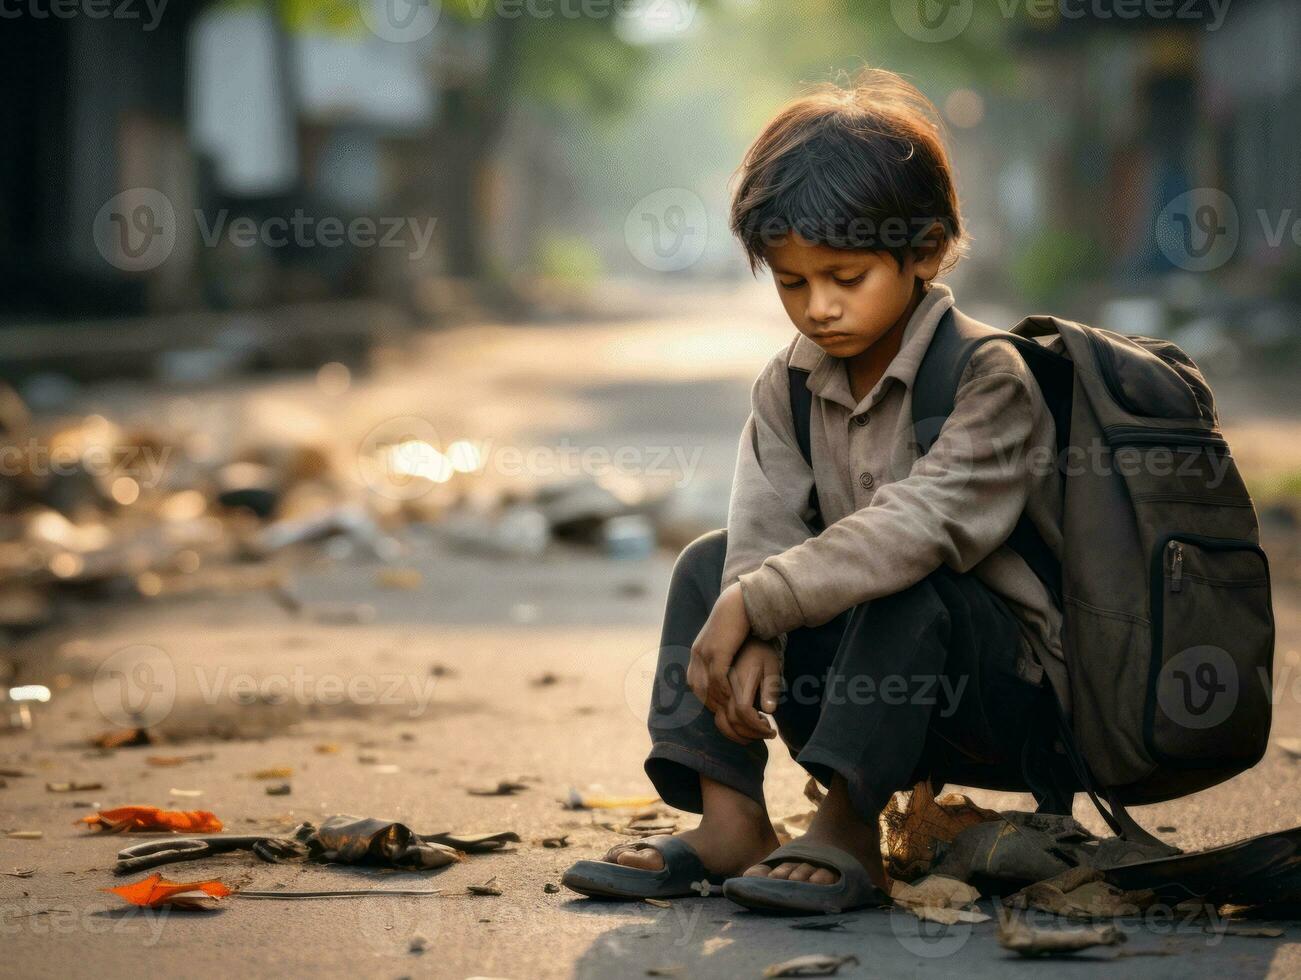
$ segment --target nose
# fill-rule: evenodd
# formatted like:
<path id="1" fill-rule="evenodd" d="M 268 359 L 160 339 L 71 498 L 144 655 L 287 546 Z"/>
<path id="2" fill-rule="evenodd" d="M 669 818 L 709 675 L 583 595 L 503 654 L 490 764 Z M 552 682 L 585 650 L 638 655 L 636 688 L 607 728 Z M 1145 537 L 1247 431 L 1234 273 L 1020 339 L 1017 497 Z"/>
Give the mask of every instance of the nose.
<path id="1" fill-rule="evenodd" d="M 820 325 L 824 325 L 838 319 L 841 314 L 839 303 L 835 296 L 829 291 L 812 288 L 810 292 L 810 297 L 806 313 L 810 321 Z"/>

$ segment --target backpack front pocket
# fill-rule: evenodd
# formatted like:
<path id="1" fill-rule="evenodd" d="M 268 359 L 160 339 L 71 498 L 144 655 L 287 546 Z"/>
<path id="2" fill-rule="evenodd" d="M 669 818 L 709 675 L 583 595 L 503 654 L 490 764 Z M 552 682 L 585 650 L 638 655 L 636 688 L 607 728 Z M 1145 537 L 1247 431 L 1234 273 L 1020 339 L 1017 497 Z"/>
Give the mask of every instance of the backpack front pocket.
<path id="1" fill-rule="evenodd" d="M 1158 540 L 1152 556 L 1151 587 L 1152 648 L 1144 728 L 1147 749 L 1160 764 L 1186 769 L 1246 768 L 1260 759 L 1267 745 L 1271 718 L 1274 629 L 1267 558 L 1261 548 L 1251 541 L 1175 533 Z"/>

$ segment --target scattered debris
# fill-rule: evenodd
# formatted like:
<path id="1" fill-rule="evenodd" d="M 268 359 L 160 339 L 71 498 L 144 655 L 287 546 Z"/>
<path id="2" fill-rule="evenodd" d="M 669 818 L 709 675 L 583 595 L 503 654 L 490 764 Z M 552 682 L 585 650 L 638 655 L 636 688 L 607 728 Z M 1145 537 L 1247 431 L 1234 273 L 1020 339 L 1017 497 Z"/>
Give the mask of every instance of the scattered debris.
<path id="1" fill-rule="evenodd" d="M 8 831 L 4 836 L 8 839 L 19 840 L 37 840 L 42 839 L 44 835 L 43 831 L 35 830 L 19 830 L 15 831 Z"/>
<path id="2" fill-rule="evenodd" d="M 62 793 L 99 790 L 104 788 L 102 783 L 95 781 L 82 782 L 78 781 L 70 781 L 66 782 L 46 782 L 46 791 L 57 793 Z"/>
<path id="3" fill-rule="evenodd" d="M 559 893 L 561 889 L 559 885 L 551 882 L 544 883 L 543 890 L 545 894 L 554 894 Z"/>
<path id="4" fill-rule="evenodd" d="M 417 933 L 412 936 L 408 945 L 408 952 L 415 954 L 422 954 L 428 949 L 431 944 L 429 939 L 421 934 Z"/>
<path id="5" fill-rule="evenodd" d="M 199 789 L 193 789 L 171 788 L 168 796 L 184 798 L 196 798 L 202 796 L 203 791 Z"/>
<path id="6" fill-rule="evenodd" d="M 569 835 L 556 836 L 543 838 L 540 843 L 545 848 L 550 848 L 555 849 L 569 847 Z"/>
<path id="7" fill-rule="evenodd" d="M 31 878 L 36 872 L 37 868 L 20 868 L 16 867 L 7 871 L 0 871 L 0 875 L 19 878 Z"/>
<path id="8" fill-rule="evenodd" d="M 841 967 L 849 965 L 859 965 L 859 960 L 853 955 L 839 956 L 823 954 L 808 954 L 766 967 L 763 973 L 765 980 L 789 977 L 817 977 L 836 976 Z"/>
<path id="9" fill-rule="evenodd" d="M 344 814 L 328 817 L 318 828 L 309 823 L 302 824 L 295 832 L 295 838 L 307 845 L 310 856 L 314 859 L 350 864 L 363 863 L 421 870 L 439 868 L 462 860 L 462 854 L 456 849 L 421 837 L 404 824 L 372 818 L 361 818 Z"/>
<path id="10" fill-rule="evenodd" d="M 883 848 L 888 855 L 887 870 L 892 878 L 911 880 L 931 870 L 935 863 L 939 845 L 951 843 L 964 830 L 974 825 L 998 819 L 998 813 L 978 806 L 965 795 L 948 793 L 936 800 L 929 780 L 922 780 L 907 794 L 895 793 L 880 818 Z"/>
<path id="11" fill-rule="evenodd" d="M 22 769 L 12 768 L 0 768 L 0 777 L 17 778 L 22 778 L 30 776 L 32 774 Z"/>
<path id="12" fill-rule="evenodd" d="M 975 923 L 988 921 L 990 917 L 984 913 L 970 907 L 981 896 L 976 889 L 958 880 L 936 874 L 928 876 L 913 884 L 897 880 L 892 881 L 890 895 L 895 904 L 910 912 L 918 918 L 950 925 L 959 922 Z"/>
<path id="13" fill-rule="evenodd" d="M 342 747 L 336 743 L 321 743 L 314 746 L 314 751 L 318 754 L 326 755 L 337 754 L 341 752 Z"/>
<path id="14" fill-rule="evenodd" d="M 291 795 L 292 790 L 291 783 L 283 783 L 271 784 L 265 787 L 266 796 L 284 796 Z"/>
<path id="15" fill-rule="evenodd" d="M 560 682 L 561 678 L 553 672 L 547 671 L 540 675 L 531 679 L 530 682 L 531 686 L 538 687 L 554 686 Z"/>
<path id="16" fill-rule="evenodd" d="M 141 728 L 128 728 L 124 729 L 107 731 L 96 736 L 91 739 L 92 746 L 107 749 L 143 746 L 154 744 L 155 739 L 147 729 Z"/>
<path id="17" fill-rule="evenodd" d="M 833 919 L 821 918 L 791 924 L 791 928 L 803 931 L 837 931 L 843 929 L 850 920 Z"/>
<path id="18" fill-rule="evenodd" d="M 293 771 L 292 767 L 283 766 L 257 770 L 250 774 L 251 778 L 258 780 L 281 780 L 289 778 L 293 776 Z"/>
<path id="19" fill-rule="evenodd" d="M 93 829 L 99 829 L 109 833 L 162 830 L 208 833 L 217 833 L 223 829 L 223 824 L 212 812 L 199 810 L 195 811 L 172 811 L 149 806 L 125 806 L 95 813 L 82 818 L 76 823 L 84 823 Z"/>
<path id="20" fill-rule="evenodd" d="M 670 908 L 672 904 L 670 901 L 656 898 L 646 898 L 642 900 L 647 904 L 660 908 Z"/>
<path id="21" fill-rule="evenodd" d="M 1125 934 L 1115 926 L 1108 925 L 1080 928 L 1042 928 L 1030 926 L 1019 916 L 1006 909 L 998 908 L 999 923 L 996 935 L 1002 947 L 1027 957 L 1043 956 L 1048 957 L 1073 953 L 1097 946 L 1111 946 L 1125 942 Z"/>
<path id="22" fill-rule="evenodd" d="M 488 787 L 468 788 L 467 792 L 471 795 L 480 796 L 504 796 L 513 795 L 528 788 L 526 783 L 508 780 L 502 780 L 497 783 L 495 787 Z"/>
<path id="23" fill-rule="evenodd" d="M 495 876 L 480 884 L 473 884 L 467 885 L 467 890 L 471 895 L 486 896 L 502 896 L 502 891 L 495 883 L 497 879 Z"/>
<path id="24" fill-rule="evenodd" d="M 146 756 L 146 763 L 151 766 L 160 767 L 175 767 L 191 762 L 207 761 L 215 758 L 214 753 L 208 752 L 201 752 L 192 754 L 167 756 L 157 755 Z"/>
<path id="25" fill-rule="evenodd" d="M 204 858 L 211 855 L 249 849 L 263 860 L 274 863 L 307 857 L 307 847 L 299 841 L 259 836 L 216 835 L 202 838 L 184 838 L 170 837 L 147 841 L 118 851 L 114 873 L 119 875 L 136 872 L 167 864 Z"/>
<path id="26" fill-rule="evenodd" d="M 206 910 L 215 907 L 218 901 L 231 895 L 232 891 L 219 881 L 213 880 L 199 882 L 177 883 L 162 878 L 160 874 L 156 873 L 135 883 L 100 890 L 118 896 L 131 905 L 152 908 L 163 906 L 186 910 Z"/>
<path id="27" fill-rule="evenodd" d="M 576 810 L 609 809 L 644 807 L 660 802 L 659 796 L 613 797 L 585 794 L 571 788 L 564 804 L 567 809 Z"/>

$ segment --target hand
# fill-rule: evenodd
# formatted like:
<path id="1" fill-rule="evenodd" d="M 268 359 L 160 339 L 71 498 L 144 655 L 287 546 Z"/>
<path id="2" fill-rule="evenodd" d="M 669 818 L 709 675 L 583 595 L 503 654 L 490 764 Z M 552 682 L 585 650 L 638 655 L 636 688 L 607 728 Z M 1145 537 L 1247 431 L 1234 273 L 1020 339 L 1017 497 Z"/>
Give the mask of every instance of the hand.
<path id="1" fill-rule="evenodd" d="M 714 712 L 715 724 L 724 736 L 743 745 L 757 738 L 773 738 L 777 734 L 755 705 L 758 694 L 762 711 L 770 714 L 775 711 L 783 683 L 781 659 L 770 642 L 751 637 L 746 641 L 728 673 L 732 694 L 727 703 Z"/>
<path id="2" fill-rule="evenodd" d="M 727 674 L 740 648 L 750 634 L 750 625 L 742 597 L 740 585 L 736 583 L 724 590 L 715 603 L 706 622 L 692 646 L 687 675 L 688 684 L 693 692 L 709 710 L 715 711 L 731 697 L 731 690 Z"/>

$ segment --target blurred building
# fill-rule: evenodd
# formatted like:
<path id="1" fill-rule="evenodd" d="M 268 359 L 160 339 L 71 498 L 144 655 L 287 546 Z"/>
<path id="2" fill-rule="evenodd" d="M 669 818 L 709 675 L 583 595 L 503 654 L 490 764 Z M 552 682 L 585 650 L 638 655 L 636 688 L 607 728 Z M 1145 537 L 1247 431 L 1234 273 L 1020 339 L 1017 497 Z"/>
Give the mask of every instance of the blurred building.
<path id="1" fill-rule="evenodd" d="M 258 224 L 297 217 L 304 228 L 329 218 L 345 225 L 354 218 L 420 217 L 409 182 L 429 168 L 410 165 L 428 151 L 438 106 L 438 85 L 430 66 L 434 43 L 390 43 L 358 23 L 343 26 L 302 16 L 292 22 L 271 13 L 294 5 L 229 4 L 200 0 L 169 0 L 153 15 L 143 0 L 134 0 L 135 18 L 7 18 L 0 34 L 0 63 L 9 96 L 0 112 L 0 278 L 0 316 L 10 320 L 241 308 L 373 292 L 384 281 L 410 273 L 411 250 L 351 247 L 304 247 L 293 234 L 242 245 L 228 231 L 242 217 Z M 138 217 L 148 226 L 170 225 L 165 261 L 150 262 L 113 254 L 113 236 L 129 236 Z M 103 213 L 120 193 L 141 187 L 162 196 L 170 213 L 139 212 L 139 197 L 127 198 L 122 214 Z"/>
<path id="2" fill-rule="evenodd" d="M 1165 5 L 1188 16 L 1156 16 L 1154 7 L 1103 1 L 1090 4 L 1091 17 L 1024 20 L 1014 35 L 1023 78 L 1021 99 L 1002 106 L 998 129 L 1005 162 L 998 192 L 1011 269 L 1029 295 L 1057 299 L 1067 293 L 1080 316 L 1104 308 L 1118 330 L 1153 333 L 1194 320 L 1204 332 L 1245 331 L 1266 344 L 1284 339 L 1279 324 L 1293 317 L 1288 308 L 1301 298 L 1294 273 L 1301 270 L 1295 193 L 1301 162 L 1301 6 L 1289 0 L 1236 0 L 1231 4 Z"/>

